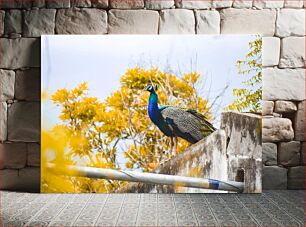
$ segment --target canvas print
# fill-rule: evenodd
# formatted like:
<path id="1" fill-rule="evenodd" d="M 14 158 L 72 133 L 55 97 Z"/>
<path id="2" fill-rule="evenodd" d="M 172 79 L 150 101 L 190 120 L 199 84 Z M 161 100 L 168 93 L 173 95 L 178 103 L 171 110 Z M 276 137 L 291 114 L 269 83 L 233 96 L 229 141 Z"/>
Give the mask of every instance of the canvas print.
<path id="1" fill-rule="evenodd" d="M 42 73 L 41 152 L 41 192 L 54 193 L 64 192 L 71 193 L 255 193 L 261 192 L 261 170 L 262 162 L 261 139 L 261 104 L 262 92 L 261 51 L 262 41 L 259 35 L 216 36 L 194 35 L 100 35 L 44 35 L 41 41 Z"/>

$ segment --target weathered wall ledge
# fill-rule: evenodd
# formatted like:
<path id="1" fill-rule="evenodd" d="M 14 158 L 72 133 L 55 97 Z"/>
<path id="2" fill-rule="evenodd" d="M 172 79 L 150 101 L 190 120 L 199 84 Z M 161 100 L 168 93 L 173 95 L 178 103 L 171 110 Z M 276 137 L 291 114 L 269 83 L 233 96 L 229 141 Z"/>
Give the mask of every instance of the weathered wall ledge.
<path id="1" fill-rule="evenodd" d="M 245 193 L 257 192 L 261 192 L 262 153 L 261 142 L 261 115 L 228 112 L 222 114 L 221 128 L 196 144 L 192 145 L 184 152 L 157 168 L 154 172 L 164 174 L 209 178 L 221 180 L 237 180 L 239 173 L 244 172 Z M 190 193 L 217 192 L 213 190 L 158 185 L 151 185 L 139 183 L 130 183 L 118 192 L 136 192 L 140 193 L 157 192 L 171 193 L 175 192 Z"/>

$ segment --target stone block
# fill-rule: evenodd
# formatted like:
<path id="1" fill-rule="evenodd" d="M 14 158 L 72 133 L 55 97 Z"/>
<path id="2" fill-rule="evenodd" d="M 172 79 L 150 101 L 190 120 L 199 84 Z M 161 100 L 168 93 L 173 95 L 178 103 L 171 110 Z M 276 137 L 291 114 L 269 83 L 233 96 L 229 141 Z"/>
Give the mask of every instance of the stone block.
<path id="1" fill-rule="evenodd" d="M 264 36 L 273 36 L 275 31 L 276 10 L 271 9 L 256 10 L 248 9 L 239 9 L 232 8 L 228 9 L 224 9 L 220 11 L 221 19 L 221 34 L 260 34 Z"/>
<path id="2" fill-rule="evenodd" d="M 92 6 L 95 8 L 101 8 L 105 9 L 103 8 L 108 8 L 108 0 L 91 0 Z"/>
<path id="3" fill-rule="evenodd" d="M 306 152 L 305 150 L 306 142 L 302 142 L 301 145 L 302 143 L 301 148 L 301 157 L 300 164 L 305 166 L 306 164 L 306 159 L 305 154 L 306 156 L 305 152 Z"/>
<path id="4" fill-rule="evenodd" d="M 79 8 L 87 7 L 91 7 L 92 3 L 91 4 L 91 0 L 70 0 L 71 7 L 81 7 Z"/>
<path id="5" fill-rule="evenodd" d="M 110 8 L 119 9 L 139 9 L 144 8 L 144 0 L 132 0 L 134 1 L 128 0 L 109 0 L 109 4 Z"/>
<path id="6" fill-rule="evenodd" d="M 274 117 L 280 117 L 281 119 L 282 115 L 283 114 L 275 113 L 274 111 L 273 116 Z"/>
<path id="7" fill-rule="evenodd" d="M 1 183 L 0 188 L 3 190 L 10 190 L 28 192 L 39 192 L 40 190 L 40 168 L 34 167 L 28 167 L 18 170 L 8 169 L 0 170 L 0 175 Z"/>
<path id="8" fill-rule="evenodd" d="M 46 7 L 46 3 L 45 0 L 33 0 L 32 3 L 32 7 L 35 8 L 42 8 Z"/>
<path id="9" fill-rule="evenodd" d="M 190 0 L 175 0 L 175 4 L 177 8 L 195 9 L 208 9 L 212 7 L 212 1 L 210 0 L 196 0 L 198 1 Z"/>
<path id="10" fill-rule="evenodd" d="M 106 11 L 98 9 L 94 9 L 84 8 L 80 9 L 76 8 L 72 8 L 70 9 L 62 9 L 58 10 L 56 18 L 56 33 L 59 34 L 102 34 L 107 33 L 107 15 Z"/>
<path id="11" fill-rule="evenodd" d="M 247 0 L 234 0 L 233 3 L 233 7 L 236 8 L 252 8 L 253 3 L 251 2 L 253 1 Z"/>
<path id="12" fill-rule="evenodd" d="M 196 20 L 196 33 L 199 34 L 220 34 L 220 15 L 218 11 L 202 10 L 197 10 L 196 12 L 195 10 Z"/>
<path id="13" fill-rule="evenodd" d="M 48 8 L 52 8 L 56 9 L 65 8 L 69 8 L 70 6 L 70 0 L 45 0 L 46 2 L 47 9 Z"/>
<path id="14" fill-rule="evenodd" d="M 275 34 L 280 37 L 297 36 L 303 36 L 306 34 L 305 31 L 305 10 L 303 9 L 280 9 L 277 14 L 276 29 Z"/>
<path id="15" fill-rule="evenodd" d="M 304 167 L 305 166 L 299 166 L 297 167 L 293 167 L 289 168 L 288 173 L 288 189 L 299 190 L 305 189 L 304 181 L 305 177 L 304 172 L 305 174 Z"/>
<path id="16" fill-rule="evenodd" d="M 228 8 L 232 6 L 233 2 L 232 0 L 212 0 L 212 8 Z"/>
<path id="17" fill-rule="evenodd" d="M 263 118 L 262 121 L 262 138 L 263 142 L 272 142 L 289 141 L 293 140 L 294 136 L 294 132 L 292 127 L 292 123 L 290 119 L 282 118 Z"/>
<path id="18" fill-rule="evenodd" d="M 6 140 L 7 138 L 7 103 L 5 102 L 1 102 L 0 111 L 0 141 L 2 142 Z"/>
<path id="19" fill-rule="evenodd" d="M 32 10 L 26 11 L 24 13 L 23 37 L 39 37 L 44 34 L 54 34 L 55 24 L 55 18 L 56 10 L 54 9 L 36 9 Z"/>
<path id="20" fill-rule="evenodd" d="M 279 144 L 278 151 L 278 162 L 280 165 L 288 167 L 289 166 L 298 166 L 300 163 L 300 142 L 296 141 L 292 141 L 288 142 L 282 142 Z"/>
<path id="21" fill-rule="evenodd" d="M 159 34 L 195 34 L 195 21 L 194 14 L 192 10 L 182 9 L 171 9 L 169 10 L 162 10 L 160 14 L 161 15 L 160 20 Z"/>
<path id="22" fill-rule="evenodd" d="M 22 12 L 21 10 L 11 9 L 13 10 L 8 10 L 6 13 L 4 23 L 4 32 L 5 34 L 18 33 L 22 33 Z"/>
<path id="23" fill-rule="evenodd" d="M 39 167 L 40 165 L 40 160 L 41 156 L 40 145 L 37 143 L 27 143 L 27 166 Z"/>
<path id="24" fill-rule="evenodd" d="M 32 5 L 32 1 L 28 0 L 1 0 L 0 8 L 5 9 L 13 9 L 30 8 Z"/>
<path id="25" fill-rule="evenodd" d="M 110 34 L 158 34 L 159 15 L 157 11 L 147 10 L 110 10 L 109 13 L 108 30 Z M 130 18 L 127 21 L 126 18 Z"/>
<path id="26" fill-rule="evenodd" d="M 263 37 L 262 40 L 262 65 L 265 66 L 275 66 L 279 64 L 280 52 L 280 39 L 276 37 Z"/>
<path id="27" fill-rule="evenodd" d="M 0 68 L 6 68 L 15 69 L 27 67 L 40 67 L 40 40 L 33 38 L 22 38 L 12 39 L 0 38 L 0 46 L 5 50 L 2 54 L 2 58 L 0 62 Z"/>
<path id="28" fill-rule="evenodd" d="M 36 142 L 40 141 L 40 102 L 14 102 L 8 110 L 8 140 L 18 142 L 22 141 L 23 142 Z"/>
<path id="29" fill-rule="evenodd" d="M 276 101 L 275 104 L 275 110 L 273 110 L 277 113 L 291 113 L 297 111 L 297 107 L 295 103 L 290 101 L 285 101 L 279 100 L 281 101 Z"/>
<path id="30" fill-rule="evenodd" d="M 0 188 L 3 190 L 16 190 L 16 186 L 17 186 L 19 182 L 18 181 L 18 170 L 14 169 L 3 169 L 5 170 L 0 170 L 0 177 L 1 181 Z"/>
<path id="31" fill-rule="evenodd" d="M 281 53 L 281 57 L 279 66 L 282 68 L 292 68 L 305 67 L 305 37 L 288 37 L 282 39 Z"/>
<path id="32" fill-rule="evenodd" d="M 14 99 L 14 90 L 15 76 L 15 72 L 11 70 L 4 70 L 0 69 L 0 101 L 5 101 Z"/>
<path id="33" fill-rule="evenodd" d="M 41 83 L 40 68 L 30 68 L 32 69 L 24 70 L 17 70 L 16 72 L 15 93 L 15 99 L 19 100 L 38 101 L 40 100 L 40 89 Z"/>
<path id="34" fill-rule="evenodd" d="M 274 189 L 272 190 L 279 189 L 287 189 L 287 169 L 285 168 L 280 167 L 276 166 L 264 166 L 263 169 L 263 180 L 262 178 L 263 189 L 269 190 Z"/>
<path id="35" fill-rule="evenodd" d="M 4 33 L 4 25 L 5 15 L 5 11 L 1 10 L 0 11 L 0 35 L 2 36 Z"/>
<path id="36" fill-rule="evenodd" d="M 298 103 L 298 110 L 295 115 L 294 122 L 295 136 L 295 140 L 300 141 L 305 141 L 305 101 Z"/>
<path id="37" fill-rule="evenodd" d="M 276 166 L 277 164 L 277 145 L 273 143 L 262 143 L 262 160 L 264 165 L 269 166 Z"/>
<path id="38" fill-rule="evenodd" d="M 146 9 L 159 10 L 172 8 L 176 5 L 175 4 L 174 0 L 145 0 L 145 7 Z"/>
<path id="39" fill-rule="evenodd" d="M 282 8 L 284 5 L 284 0 L 271 0 L 273 1 L 269 0 L 254 0 L 253 2 L 253 6 L 257 8 L 257 9 L 272 8 Z"/>
<path id="40" fill-rule="evenodd" d="M 263 116 L 268 115 L 273 115 L 274 103 L 273 101 L 262 101 L 262 114 Z"/>
<path id="41" fill-rule="evenodd" d="M 263 72 L 263 100 L 288 100 L 297 101 L 305 99 L 305 73 L 303 69 L 288 69 L 268 68 L 264 68 L 262 72 Z"/>
<path id="42" fill-rule="evenodd" d="M 303 8 L 303 0 L 284 0 L 284 7 L 287 8 Z"/>
<path id="43" fill-rule="evenodd" d="M 0 144 L 0 156 L 1 158 L 0 169 L 6 168 L 15 169 L 20 169 L 25 167 L 26 166 L 27 154 L 27 147 L 25 143 L 3 143 L 5 144 Z"/>

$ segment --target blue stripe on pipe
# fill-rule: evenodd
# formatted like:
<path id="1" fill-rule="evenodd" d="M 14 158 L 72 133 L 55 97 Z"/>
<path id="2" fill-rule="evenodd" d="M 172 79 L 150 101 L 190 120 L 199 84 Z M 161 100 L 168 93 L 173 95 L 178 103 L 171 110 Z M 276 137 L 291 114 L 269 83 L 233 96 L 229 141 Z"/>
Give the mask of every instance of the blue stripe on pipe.
<path id="1" fill-rule="evenodd" d="M 219 181 L 217 180 L 212 179 L 208 179 L 210 185 L 209 185 L 211 189 L 218 189 L 219 187 Z"/>

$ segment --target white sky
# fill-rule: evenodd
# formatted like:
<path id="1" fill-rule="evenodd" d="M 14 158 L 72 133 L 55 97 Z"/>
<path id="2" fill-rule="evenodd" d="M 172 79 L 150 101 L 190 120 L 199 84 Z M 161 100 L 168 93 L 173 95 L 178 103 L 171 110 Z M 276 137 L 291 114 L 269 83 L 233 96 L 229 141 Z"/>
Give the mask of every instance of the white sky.
<path id="1" fill-rule="evenodd" d="M 211 101 L 229 83 L 230 85 L 223 97 L 222 103 L 218 102 L 223 107 L 230 103 L 233 99 L 232 94 L 232 89 L 240 86 L 243 77 L 237 74 L 236 61 L 245 57 L 249 50 L 248 42 L 255 39 L 255 36 L 245 35 L 218 36 L 196 35 L 94 35 L 48 35 L 42 37 L 42 89 L 52 94 L 58 89 L 63 87 L 72 88 L 84 81 L 89 81 L 89 94 L 103 100 L 120 86 L 119 82 L 120 78 L 125 72 L 129 68 L 141 65 L 148 69 L 151 66 L 156 66 L 161 69 L 165 69 L 170 67 L 172 71 L 180 73 L 189 72 L 196 69 L 203 76 L 206 83 L 204 89 L 200 91 L 205 99 L 209 94 Z M 51 126 L 58 122 L 57 117 L 59 110 L 54 107 L 50 102 L 43 103 L 43 113 L 48 113 L 48 122 L 44 121 L 44 126 Z M 215 110 L 219 110 L 214 114 L 218 117 L 220 109 L 215 106 Z M 218 124 L 218 118 L 215 123 Z"/>
<path id="2" fill-rule="evenodd" d="M 161 69 L 171 68 L 172 71 L 179 73 L 189 72 L 192 70 L 196 70 L 202 75 L 205 82 L 205 86 L 200 92 L 205 99 L 209 95 L 211 100 L 220 93 L 225 86 L 229 83 L 229 87 L 224 94 L 222 100 L 219 100 L 213 109 L 216 119 L 214 125 L 219 128 L 219 117 L 222 107 L 226 106 L 233 100 L 232 91 L 233 88 L 241 87 L 241 81 L 246 79 L 237 74 L 236 60 L 240 59 L 244 59 L 249 50 L 248 42 L 255 40 L 255 35 L 245 35 L 216 36 L 204 35 L 86 35 L 46 35 L 42 37 L 42 89 L 52 95 L 58 89 L 63 87 L 72 88 L 85 81 L 88 81 L 89 90 L 89 94 L 103 100 L 119 87 L 120 78 L 128 69 L 139 65 L 148 68 L 155 66 Z M 42 103 L 42 126 L 49 128 L 60 122 L 58 118 L 60 111 L 50 101 Z"/>

